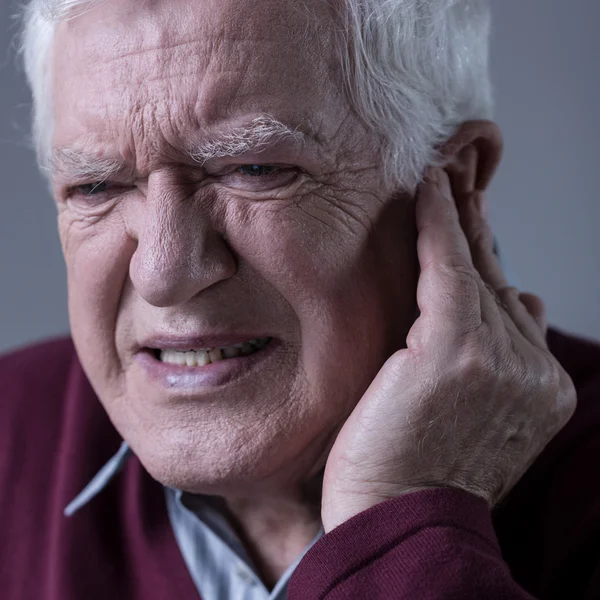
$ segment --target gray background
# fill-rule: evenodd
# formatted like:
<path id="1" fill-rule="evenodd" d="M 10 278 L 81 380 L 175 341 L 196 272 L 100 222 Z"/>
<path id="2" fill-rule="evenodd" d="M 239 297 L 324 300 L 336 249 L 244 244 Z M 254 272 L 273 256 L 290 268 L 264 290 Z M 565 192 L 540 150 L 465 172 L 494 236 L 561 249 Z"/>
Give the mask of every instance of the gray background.
<path id="1" fill-rule="evenodd" d="M 496 0 L 491 70 L 496 89 L 497 119 L 505 134 L 506 156 L 490 193 L 492 223 L 512 275 L 521 288 L 537 293 L 546 301 L 550 321 L 559 327 L 590 337 L 600 338 L 600 199 L 597 192 L 600 182 L 600 117 L 600 54 L 597 29 L 600 24 L 600 4 L 599 0 Z M 0 3 L 0 264 L 0 351 L 68 330 L 64 269 L 56 231 L 53 205 L 26 143 L 29 97 L 11 43 L 17 31 L 15 1 Z"/>

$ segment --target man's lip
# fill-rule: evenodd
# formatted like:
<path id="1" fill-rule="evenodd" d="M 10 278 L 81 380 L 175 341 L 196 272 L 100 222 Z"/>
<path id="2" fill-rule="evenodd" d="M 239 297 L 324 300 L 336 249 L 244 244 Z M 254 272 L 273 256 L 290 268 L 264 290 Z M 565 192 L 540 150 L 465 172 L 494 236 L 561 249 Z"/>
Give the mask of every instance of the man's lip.
<path id="1" fill-rule="evenodd" d="M 221 360 L 202 366 L 194 367 L 163 362 L 157 357 L 156 352 L 146 348 L 136 353 L 134 360 L 135 364 L 141 368 L 144 378 L 165 391 L 167 400 L 177 394 L 177 390 L 185 393 L 188 400 L 191 393 L 193 398 L 199 398 L 206 393 L 210 394 L 216 388 L 226 385 L 249 375 L 261 367 L 264 362 L 273 359 L 278 353 L 281 343 L 275 338 L 266 347 L 251 354 Z"/>
<path id="2" fill-rule="evenodd" d="M 152 336 L 143 340 L 140 345 L 140 350 L 159 349 L 187 350 L 205 348 L 221 348 L 235 345 L 257 339 L 272 338 L 273 336 L 263 333 L 238 333 L 234 334 L 217 334 L 193 336 Z"/>

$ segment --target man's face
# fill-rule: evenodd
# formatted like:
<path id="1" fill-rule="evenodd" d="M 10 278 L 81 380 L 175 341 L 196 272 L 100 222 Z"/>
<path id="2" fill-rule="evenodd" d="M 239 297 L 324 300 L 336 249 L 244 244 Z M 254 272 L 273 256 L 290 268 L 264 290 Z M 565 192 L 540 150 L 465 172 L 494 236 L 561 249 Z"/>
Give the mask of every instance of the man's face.
<path id="1" fill-rule="evenodd" d="M 72 332 L 82 363 L 110 418 L 153 476 L 163 483 L 190 491 L 227 494 L 256 485 L 262 490 L 301 484 L 321 469 L 337 432 L 386 358 L 403 344 L 414 315 L 417 274 L 413 202 L 384 188 L 374 140 L 355 117 L 345 97 L 331 36 L 332 18 L 317 0 L 306 9 L 276 0 L 218 0 L 123 3 L 110 0 L 58 28 L 53 65 L 54 149 L 59 150 L 54 178 L 61 238 L 67 265 Z M 189 153 L 248 124 L 265 114 L 304 134 L 306 139 L 282 137 L 246 154 L 216 157 L 202 164 Z M 218 346 L 233 357 L 204 366 L 175 365 L 168 361 L 206 360 L 206 353 L 186 354 L 182 351 Z M 232 345 L 260 338 L 272 340 L 263 350 L 245 346 L 238 358 Z M 124 164 L 107 178 L 83 174 L 103 165 Z"/>

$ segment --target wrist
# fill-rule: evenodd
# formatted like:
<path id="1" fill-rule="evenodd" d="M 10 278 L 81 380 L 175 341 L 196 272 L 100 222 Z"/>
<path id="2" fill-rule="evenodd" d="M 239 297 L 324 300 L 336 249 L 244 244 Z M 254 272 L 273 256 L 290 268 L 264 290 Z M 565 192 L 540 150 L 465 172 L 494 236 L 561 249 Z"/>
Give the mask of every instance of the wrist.
<path id="1" fill-rule="evenodd" d="M 443 486 L 423 486 L 394 486 L 394 490 L 384 489 L 377 491 L 356 491 L 340 492 L 330 496 L 323 494 L 322 513 L 322 520 L 325 533 L 329 532 L 357 515 L 394 498 L 428 489 L 435 489 Z"/>

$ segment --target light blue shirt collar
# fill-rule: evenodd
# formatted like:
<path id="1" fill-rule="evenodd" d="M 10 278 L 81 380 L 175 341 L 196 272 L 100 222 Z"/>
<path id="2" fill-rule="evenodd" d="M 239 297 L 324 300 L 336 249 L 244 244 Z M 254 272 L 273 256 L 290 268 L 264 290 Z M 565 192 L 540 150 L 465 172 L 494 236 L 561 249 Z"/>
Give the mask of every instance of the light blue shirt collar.
<path id="1" fill-rule="evenodd" d="M 295 563 L 288 568 L 270 593 L 265 587 L 256 572 L 251 561 L 238 537 L 225 519 L 211 503 L 200 496 L 188 496 L 180 490 L 165 487 L 166 506 L 173 531 L 185 563 L 200 595 L 205 599 L 234 600 L 285 600 L 289 581 L 298 564 L 305 554 L 325 533 L 322 528 Z M 119 473 L 133 454 L 127 443 L 123 442 L 118 451 L 104 466 L 64 511 L 65 516 L 70 517 L 92 501 Z"/>
<path id="2" fill-rule="evenodd" d="M 99 471 L 90 482 L 70 504 L 64 509 L 64 515 L 70 517 L 95 498 L 122 469 L 132 453 L 131 449 L 127 443 L 123 442 L 118 451 Z"/>

